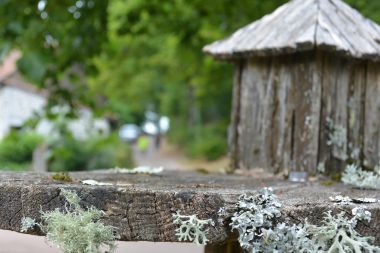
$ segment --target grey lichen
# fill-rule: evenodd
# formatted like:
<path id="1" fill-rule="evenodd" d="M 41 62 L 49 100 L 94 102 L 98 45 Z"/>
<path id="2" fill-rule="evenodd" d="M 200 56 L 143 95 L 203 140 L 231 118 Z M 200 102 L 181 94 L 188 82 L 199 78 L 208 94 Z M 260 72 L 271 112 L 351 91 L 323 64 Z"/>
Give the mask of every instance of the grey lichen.
<path id="1" fill-rule="evenodd" d="M 247 252 L 253 253 L 257 252 L 268 253 L 293 252 L 308 253 L 376 253 L 380 252 L 380 247 L 372 245 L 374 238 L 367 237 L 363 237 L 354 230 L 358 221 L 370 221 L 371 216 L 370 212 L 362 208 L 353 208 L 352 213 L 353 217 L 349 219 L 344 212 L 334 215 L 327 211 L 321 226 L 313 225 L 308 223 L 295 225 L 290 225 L 283 223 L 276 224 L 275 218 L 280 217 L 281 213 L 281 206 L 276 196 L 270 188 L 265 188 L 256 195 L 252 196 L 242 195 L 236 205 L 238 210 L 231 219 L 231 228 L 239 232 L 239 242 L 243 249 Z"/>
<path id="2" fill-rule="evenodd" d="M 29 217 L 24 217 L 21 221 L 21 227 L 20 232 L 24 232 L 23 233 L 28 231 L 29 230 L 34 228 L 38 223 L 33 219 Z"/>
<path id="3" fill-rule="evenodd" d="M 271 252 L 275 253 L 292 252 L 306 253 L 317 252 L 317 250 L 313 243 L 308 236 L 305 226 L 301 224 L 299 225 L 294 225 L 290 226 L 284 223 L 280 223 L 273 229 L 263 229 L 263 234 L 261 242 L 258 246 L 259 250 L 251 252 L 262 252 L 267 253 Z"/>
<path id="4" fill-rule="evenodd" d="M 174 219 L 173 223 L 180 226 L 175 231 L 179 241 L 188 241 L 193 242 L 199 245 L 206 245 L 208 241 L 207 236 L 208 229 L 205 229 L 205 226 L 214 225 L 214 223 L 211 219 L 201 220 L 203 219 L 198 219 L 196 215 L 191 215 L 189 216 L 180 214 L 180 210 L 175 213 L 177 214 L 173 214 L 173 219 Z"/>
<path id="5" fill-rule="evenodd" d="M 324 174 L 326 171 L 325 163 L 324 162 L 320 162 L 319 164 L 318 162 L 317 168 L 317 172 L 321 174 Z"/>
<path id="6" fill-rule="evenodd" d="M 265 188 L 256 195 L 254 196 L 241 195 L 237 204 L 237 211 L 231 219 L 230 225 L 232 230 L 237 230 L 239 234 L 239 242 L 242 248 L 248 251 L 260 251 L 262 244 L 263 229 L 271 229 L 273 226 L 273 218 L 279 217 L 281 214 L 280 210 L 281 206 L 276 196 L 271 188 Z"/>
<path id="7" fill-rule="evenodd" d="M 340 205 L 351 205 L 355 203 L 375 203 L 379 201 L 375 198 L 358 198 L 356 197 L 352 198 L 348 196 L 337 195 L 333 197 L 331 196 L 329 197 L 330 201 L 331 201 Z"/>
<path id="8" fill-rule="evenodd" d="M 334 147 L 333 151 L 333 155 L 337 158 L 341 160 L 347 160 L 348 156 L 346 151 L 347 141 L 347 129 L 344 127 L 340 125 L 335 124 L 331 118 L 326 119 L 328 131 L 328 138 L 327 145 L 332 146 Z"/>
<path id="9" fill-rule="evenodd" d="M 132 168 L 133 169 L 125 168 L 121 168 L 117 167 L 111 170 L 117 173 L 132 174 L 158 174 L 163 172 L 165 168 L 161 167 L 157 167 L 143 166 L 138 166 L 140 167 Z"/>
<path id="10" fill-rule="evenodd" d="M 351 165 L 347 165 L 345 170 L 342 175 L 342 182 L 349 185 L 359 188 L 366 189 L 380 189 L 380 174 L 376 171 L 365 171 L 361 169 L 358 165 L 352 164 Z"/>
<path id="11" fill-rule="evenodd" d="M 376 253 L 380 252 L 380 247 L 372 245 L 374 239 L 370 237 L 362 237 L 355 229 L 358 221 L 370 221 L 371 217 L 371 213 L 362 208 L 353 208 L 352 213 L 353 217 L 350 219 L 346 217 L 345 211 L 333 216 L 330 211 L 325 213 L 325 216 L 321 226 L 306 224 L 306 230 L 310 237 L 313 243 L 317 248 L 316 252 L 339 253 Z"/>
<path id="12" fill-rule="evenodd" d="M 61 193 L 65 198 L 67 202 L 63 210 L 56 209 L 53 211 L 41 212 L 42 223 L 39 223 L 32 219 L 27 217 L 22 219 L 21 232 L 25 232 L 37 226 L 45 233 L 48 241 L 62 249 L 64 253 L 91 253 L 114 252 L 116 245 L 115 240 L 118 239 L 118 235 L 113 227 L 107 226 L 100 222 L 100 218 L 103 216 L 103 212 L 93 207 L 91 207 L 85 210 L 79 205 L 80 199 L 76 193 L 65 189 L 61 189 Z"/>

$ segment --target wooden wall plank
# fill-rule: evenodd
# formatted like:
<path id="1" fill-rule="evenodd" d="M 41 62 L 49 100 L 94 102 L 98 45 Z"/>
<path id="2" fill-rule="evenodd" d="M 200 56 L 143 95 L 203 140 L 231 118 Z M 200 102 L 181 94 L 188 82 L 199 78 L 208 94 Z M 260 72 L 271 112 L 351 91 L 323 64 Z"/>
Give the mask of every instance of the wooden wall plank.
<path id="1" fill-rule="evenodd" d="M 295 60 L 297 63 L 292 72 L 292 80 L 295 87 L 295 105 L 294 118 L 295 126 L 293 138 L 294 138 L 293 156 L 294 162 L 294 170 L 301 171 L 314 171 L 317 166 L 318 139 L 319 135 L 320 102 L 321 93 L 320 78 L 318 71 L 318 62 L 315 54 L 311 55 L 306 55 L 298 56 Z"/>
<path id="2" fill-rule="evenodd" d="M 238 130 L 241 114 L 240 116 L 241 93 L 241 84 L 242 72 L 244 67 L 244 63 L 245 62 L 241 61 L 235 64 L 233 87 L 232 94 L 233 92 L 232 101 L 231 120 L 231 124 L 229 130 L 228 140 L 229 148 L 229 154 L 231 163 L 230 166 L 234 169 L 239 168 L 240 155 L 239 154 L 239 130 Z"/>
<path id="3" fill-rule="evenodd" d="M 363 149 L 363 145 L 365 118 L 365 109 L 366 77 L 367 66 L 366 66 L 365 62 L 358 62 L 356 61 L 352 63 L 352 68 L 348 70 L 351 74 L 349 85 L 349 90 L 347 102 L 348 113 L 347 124 L 347 142 L 348 140 L 347 152 L 350 160 L 358 161 L 361 157 L 360 158 L 360 154 Z"/>
<path id="4" fill-rule="evenodd" d="M 350 155 L 354 149 L 361 149 L 372 167 L 380 158 L 380 79 L 380 65 L 363 61 L 357 61 L 318 51 L 309 54 L 295 54 L 281 57 L 263 58 L 251 60 L 242 68 L 240 92 L 239 123 L 235 123 L 238 136 L 237 145 L 239 155 L 238 159 L 242 168 L 250 169 L 259 167 L 274 172 L 289 170 L 307 171 L 312 173 L 316 172 L 317 165 L 322 162 L 329 173 L 343 171 L 346 162 L 344 158 L 345 154 Z M 343 146 L 329 145 L 329 134 L 334 130 L 328 128 L 329 119 L 337 127 L 345 129 L 345 142 Z"/>
<path id="5" fill-rule="evenodd" d="M 271 127 L 274 107 L 274 97 L 278 70 L 276 62 L 269 59 L 254 61 L 249 62 L 244 69 L 242 75 L 241 98 L 241 112 L 240 110 L 241 119 L 239 125 L 239 143 L 242 162 L 242 168 L 248 168 L 256 167 L 265 168 L 270 168 L 272 163 L 271 149 L 270 142 L 272 131 Z"/>
<path id="6" fill-rule="evenodd" d="M 328 145 L 329 135 L 333 130 L 328 127 L 330 119 L 334 126 L 343 128 L 347 132 L 348 113 L 347 106 L 349 86 L 351 75 L 352 66 L 349 61 L 344 58 L 333 55 L 324 54 L 323 58 L 323 66 L 321 71 L 322 75 L 322 95 L 321 99 L 322 103 L 320 128 L 319 149 L 318 159 L 319 163 L 323 163 L 328 173 L 333 173 L 342 169 L 345 163 L 341 159 L 343 155 L 347 153 L 347 134 L 345 135 L 346 144 L 341 147 L 338 147 L 334 145 Z"/>
<path id="7" fill-rule="evenodd" d="M 239 151 L 241 158 L 241 162 L 240 166 L 243 168 L 249 169 L 253 166 L 266 168 L 266 161 L 262 157 L 262 152 L 264 152 L 263 143 L 263 139 L 261 134 L 263 121 L 263 106 L 265 98 L 265 84 L 268 77 L 269 62 L 264 61 L 260 63 L 256 62 L 249 62 L 245 67 L 242 73 L 241 96 L 240 114 L 241 118 L 238 128 L 239 134 Z"/>
<path id="8" fill-rule="evenodd" d="M 275 88 L 276 91 L 274 97 L 274 107 L 272 119 L 272 132 L 270 141 L 272 162 L 271 167 L 274 172 L 279 172 L 285 170 L 290 170 L 293 166 L 291 150 L 292 121 L 292 117 L 295 105 L 293 102 L 294 88 L 290 74 L 293 66 L 292 64 L 291 57 L 286 57 L 280 61 L 278 68 L 278 75 L 276 79 Z"/>
<path id="9" fill-rule="evenodd" d="M 380 65 L 376 63 L 369 62 L 367 66 L 366 89 L 365 103 L 365 107 L 364 142 L 364 156 L 367 161 L 369 166 L 375 166 L 379 162 L 380 154 Z"/>

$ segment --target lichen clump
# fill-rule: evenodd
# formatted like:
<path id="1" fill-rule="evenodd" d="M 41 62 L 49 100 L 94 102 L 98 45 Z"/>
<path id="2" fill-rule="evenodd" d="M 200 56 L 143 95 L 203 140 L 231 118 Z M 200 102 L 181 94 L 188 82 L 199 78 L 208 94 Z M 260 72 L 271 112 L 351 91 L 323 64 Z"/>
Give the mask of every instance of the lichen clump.
<path id="1" fill-rule="evenodd" d="M 201 220 L 203 219 L 198 219 L 196 215 L 191 215 L 189 216 L 180 214 L 180 210 L 175 213 L 177 214 L 173 214 L 174 221 L 172 223 L 180 225 L 175 231 L 179 241 L 188 241 L 193 242 L 199 245 L 206 245 L 209 240 L 207 238 L 207 233 L 208 229 L 205 229 L 205 226 L 210 225 L 214 225 L 214 223 L 211 219 Z"/>
<path id="2" fill-rule="evenodd" d="M 367 237 L 362 237 L 355 229 L 358 221 L 365 221 L 369 222 L 371 218 L 371 213 L 362 208 L 354 208 L 352 211 L 353 218 L 349 219 L 344 212 L 334 215 L 330 212 L 326 212 L 321 226 L 313 225 L 308 223 L 295 225 L 289 225 L 285 223 L 276 223 L 276 218 L 281 216 L 281 206 L 276 196 L 270 188 L 265 188 L 256 195 L 252 196 L 242 195 L 236 205 L 238 211 L 233 214 L 231 225 L 232 230 L 237 230 L 239 234 L 239 243 L 246 252 L 278 253 L 283 252 L 316 253 L 328 252 L 329 253 L 371 253 L 380 252 L 380 247 L 372 246 L 373 238 Z"/>
<path id="3" fill-rule="evenodd" d="M 239 241 L 242 248 L 250 251 L 253 250 L 260 250 L 260 245 L 256 244 L 260 236 L 256 235 L 262 235 L 263 229 L 273 227 L 272 219 L 281 216 L 280 209 L 281 205 L 276 197 L 270 188 L 264 188 L 257 196 L 250 196 L 244 195 L 240 196 L 237 206 L 238 210 L 231 219 L 232 221 L 230 224 L 232 230 L 237 230 L 239 233 Z"/>
<path id="4" fill-rule="evenodd" d="M 330 211 L 325 213 L 325 217 L 321 226 L 311 225 L 306 225 L 306 232 L 310 237 L 316 251 L 310 251 L 313 252 L 323 252 L 354 253 L 376 253 L 380 252 L 380 247 L 372 245 L 374 238 L 361 236 L 355 229 L 358 221 L 365 221 L 369 222 L 371 219 L 371 213 L 362 208 L 354 208 L 352 211 L 353 218 L 349 219 L 344 212 L 338 214 L 333 216 Z"/>
<path id="5" fill-rule="evenodd" d="M 370 171 L 366 171 L 362 170 L 359 166 L 353 164 L 351 165 L 347 165 L 345 170 L 343 174 L 342 175 L 342 182 L 349 185 L 359 188 L 366 189 L 380 189 L 380 172 L 376 170 L 374 172 Z"/>
<path id="6" fill-rule="evenodd" d="M 345 147 L 346 147 L 347 141 L 347 130 L 344 126 L 334 124 L 333 120 L 331 118 L 327 118 L 326 121 L 327 123 L 327 127 L 329 131 L 328 134 L 328 138 L 327 145 L 334 147 L 333 151 L 333 155 L 337 158 L 344 161 L 348 158 Z"/>
<path id="7" fill-rule="evenodd" d="M 36 222 L 35 220 L 27 217 L 22 219 L 21 226 L 21 232 L 25 232 L 37 226 L 45 233 L 48 241 L 62 249 L 64 253 L 91 253 L 114 252 L 116 245 L 115 240 L 119 238 L 114 228 L 115 227 L 105 225 L 99 221 L 103 215 L 102 211 L 95 208 L 96 207 L 91 207 L 86 210 L 79 205 L 80 199 L 76 193 L 65 189 L 61 189 L 61 193 L 65 198 L 67 202 L 63 211 L 57 209 L 47 212 L 41 211 L 41 223 Z"/>

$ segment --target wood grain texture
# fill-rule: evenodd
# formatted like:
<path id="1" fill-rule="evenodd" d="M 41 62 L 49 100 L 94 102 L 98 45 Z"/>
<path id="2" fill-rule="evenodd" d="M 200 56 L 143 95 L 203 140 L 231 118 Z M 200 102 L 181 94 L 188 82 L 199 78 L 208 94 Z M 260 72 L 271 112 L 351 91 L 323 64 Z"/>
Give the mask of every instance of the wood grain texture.
<path id="1" fill-rule="evenodd" d="M 270 79 L 271 67 L 271 59 L 258 62 L 249 62 L 244 69 L 242 73 L 241 95 L 239 131 L 239 152 L 241 160 L 241 168 L 249 168 L 253 163 L 258 167 L 268 167 L 269 163 L 267 154 L 268 148 L 268 142 L 266 138 L 268 123 L 271 114 L 270 112 L 271 108 L 269 104 L 272 100 L 272 96 L 273 88 L 272 83 L 268 81 Z"/>
<path id="2" fill-rule="evenodd" d="M 105 215 L 102 221 L 107 224 L 115 226 L 121 235 L 121 240 L 132 241 L 149 241 L 176 242 L 175 230 L 177 226 L 173 224 L 172 214 L 179 210 L 184 214 L 197 214 L 200 218 L 213 220 L 216 225 L 210 228 L 208 236 L 211 244 L 224 243 L 231 238 L 236 238 L 236 234 L 230 232 L 228 227 L 229 219 L 219 222 L 217 212 L 221 207 L 225 207 L 230 217 L 236 210 L 235 204 L 240 194 L 247 193 L 253 193 L 267 186 L 273 187 L 284 207 L 281 219 L 291 223 L 303 222 L 307 216 L 309 223 L 320 223 L 324 211 L 339 212 L 343 209 L 348 210 L 353 207 L 332 205 L 328 198 L 336 193 L 353 197 L 372 197 L 380 199 L 380 191 L 367 191 L 352 189 L 339 184 L 331 187 L 320 186 L 318 182 L 303 184 L 295 184 L 272 177 L 257 178 L 244 176 L 211 174 L 207 175 L 197 173 L 169 171 L 158 175 L 133 175 L 102 171 L 96 172 L 70 173 L 75 181 L 71 183 L 60 183 L 51 179 L 51 174 L 21 173 L 0 173 L 0 229 L 19 231 L 22 217 L 40 218 L 40 210 L 46 211 L 64 207 L 64 199 L 60 194 L 61 188 L 76 191 L 82 200 L 80 204 L 84 207 L 94 206 L 104 211 Z M 360 225 L 359 231 L 365 235 L 373 235 L 380 244 L 380 203 L 365 204 L 372 212 L 373 219 L 370 226 Z M 95 186 L 83 185 L 78 181 L 84 179 L 95 179 L 102 182 L 112 183 L 112 186 Z"/>
<path id="3" fill-rule="evenodd" d="M 367 63 L 358 63 L 354 62 L 352 65 L 353 68 L 350 70 L 351 74 L 351 79 L 349 83 L 349 96 L 346 105 L 348 112 L 346 123 L 347 127 L 347 150 L 350 154 L 355 149 L 364 150 L 364 134 L 366 122 L 365 105 L 367 84 L 366 80 L 367 70 Z M 370 122 L 370 118 L 376 117 L 376 115 L 367 115 Z M 370 83 L 369 86 L 375 86 L 375 83 Z"/>
<path id="4" fill-rule="evenodd" d="M 276 92 L 274 98 L 272 117 L 272 132 L 268 141 L 270 142 L 271 166 L 273 172 L 279 172 L 285 169 L 289 169 L 293 166 L 292 147 L 292 143 L 291 138 L 293 133 L 292 122 L 292 118 L 295 106 L 294 101 L 295 87 L 292 83 L 292 79 L 290 74 L 293 66 L 291 58 L 285 58 L 287 59 L 282 59 L 278 65 L 278 75 L 276 78 Z"/>
<path id="5" fill-rule="evenodd" d="M 235 137 L 239 155 L 236 160 L 237 167 L 246 169 L 263 168 L 272 172 L 280 172 L 292 170 L 305 171 L 315 174 L 318 164 L 325 164 L 328 173 L 335 173 L 343 170 L 346 163 L 344 156 L 350 158 L 354 150 L 360 150 L 359 159 L 366 160 L 365 164 L 372 168 L 379 161 L 380 155 L 380 103 L 378 98 L 380 90 L 380 65 L 375 62 L 350 59 L 334 54 L 329 54 L 321 50 L 317 50 L 312 52 L 262 58 L 251 58 L 243 67 L 241 76 L 239 109 L 233 108 L 234 112 L 239 114 L 239 123 L 232 125 L 238 129 Z M 330 136 L 335 130 L 328 127 L 329 120 L 335 127 L 343 129 L 346 133 L 344 137 L 345 144 L 340 147 L 329 143 Z"/>
<path id="6" fill-rule="evenodd" d="M 239 167 L 250 169 L 259 167 L 268 169 L 273 172 L 279 172 L 285 169 L 293 170 L 312 171 L 317 167 L 321 103 L 321 75 L 319 71 L 322 63 L 317 60 L 317 54 L 296 55 L 284 57 L 273 57 L 266 59 L 252 59 L 245 67 L 242 73 L 240 114 L 238 142 L 241 163 Z"/>
<path id="7" fill-rule="evenodd" d="M 295 60 L 296 65 L 292 70 L 292 83 L 296 94 L 293 101 L 294 107 L 294 120 L 293 139 L 294 145 L 293 150 L 294 170 L 313 172 L 317 166 L 318 154 L 318 140 L 319 136 L 321 101 L 320 102 L 321 92 L 321 76 L 319 71 L 320 67 L 319 65 L 320 61 L 317 60 L 317 54 L 306 55 L 298 56 Z"/>
<path id="8" fill-rule="evenodd" d="M 341 0 L 293 0 L 281 6 L 272 13 L 238 30 L 227 38 L 213 43 L 204 47 L 203 51 L 219 59 L 229 59 L 248 58 L 260 56 L 269 56 L 314 50 L 316 48 L 334 52 L 338 52 L 344 55 L 360 59 L 380 60 L 380 50 L 380 26 L 363 16 L 357 11 Z"/>
<path id="9" fill-rule="evenodd" d="M 369 166 L 374 166 L 379 163 L 380 155 L 380 89 L 380 65 L 370 62 L 369 62 L 367 66 L 366 87 L 364 102 L 364 119 L 365 117 L 364 128 L 364 156 L 367 161 Z"/>
<path id="10" fill-rule="evenodd" d="M 244 67 L 245 62 L 241 61 L 235 64 L 234 75 L 234 79 L 232 95 L 231 123 L 229 129 L 229 138 L 228 142 L 229 148 L 229 153 L 231 165 L 232 168 L 236 168 L 239 167 L 239 162 L 240 158 L 239 151 L 239 143 L 238 143 L 240 115 L 241 93 L 242 71 Z"/>

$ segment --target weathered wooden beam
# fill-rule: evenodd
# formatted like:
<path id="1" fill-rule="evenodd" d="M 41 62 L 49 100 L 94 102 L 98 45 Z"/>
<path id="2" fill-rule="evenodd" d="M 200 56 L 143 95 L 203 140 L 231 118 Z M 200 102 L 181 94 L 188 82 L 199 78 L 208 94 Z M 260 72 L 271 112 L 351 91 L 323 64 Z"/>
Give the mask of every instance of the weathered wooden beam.
<path id="1" fill-rule="evenodd" d="M 330 210 L 337 211 L 350 209 L 350 207 L 334 205 L 328 200 L 329 196 L 337 194 L 347 195 L 353 197 L 372 197 L 380 199 L 380 191 L 367 191 L 352 189 L 339 184 L 331 187 L 321 186 L 318 182 L 301 184 L 295 184 L 272 177 L 259 178 L 233 175 L 201 174 L 193 172 L 181 172 L 169 171 L 154 175 L 135 175 L 103 171 L 93 172 L 70 173 L 75 182 L 67 183 L 51 180 L 51 174 L 45 173 L 0 173 L 0 229 L 19 231 L 22 217 L 40 218 L 40 209 L 45 211 L 63 207 L 65 201 L 60 195 L 60 188 L 75 190 L 81 198 L 83 206 L 93 205 L 105 211 L 104 223 L 117 227 L 123 241 L 148 241 L 173 242 L 177 241 L 175 234 L 176 225 L 173 224 L 172 214 L 179 210 L 184 214 L 196 214 L 201 218 L 210 218 L 214 220 L 216 226 L 210 228 L 208 236 L 211 244 L 223 243 L 233 237 L 228 226 L 229 220 L 219 223 L 217 211 L 222 207 L 227 207 L 228 212 L 233 213 L 238 196 L 244 193 L 253 193 L 257 190 L 267 186 L 273 187 L 284 207 L 282 219 L 291 222 L 303 222 L 306 217 L 310 223 L 320 223 L 324 211 Z M 375 236 L 380 243 L 380 203 L 366 204 L 372 213 L 373 219 L 370 226 L 360 225 L 359 230 L 362 234 Z M 93 179 L 103 182 L 113 183 L 109 186 L 97 186 L 83 185 L 79 180 Z"/>

